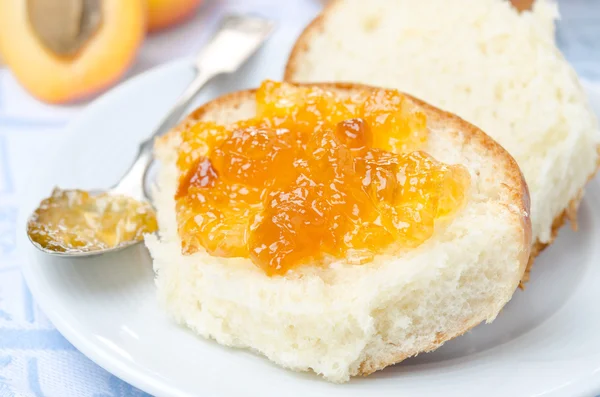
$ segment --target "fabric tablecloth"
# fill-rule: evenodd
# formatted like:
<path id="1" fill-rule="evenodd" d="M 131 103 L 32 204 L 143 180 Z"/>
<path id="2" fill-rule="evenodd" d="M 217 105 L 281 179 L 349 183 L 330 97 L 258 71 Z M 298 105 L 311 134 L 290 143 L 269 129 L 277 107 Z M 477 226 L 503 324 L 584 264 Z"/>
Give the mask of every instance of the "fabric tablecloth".
<path id="1" fill-rule="evenodd" d="M 21 200 L 28 182 L 26 177 L 44 164 L 38 160 L 60 144 L 64 127 L 86 105 L 53 106 L 40 103 L 28 95 L 18 84 L 9 71 L 0 67 L 0 397 L 18 396 L 85 397 L 127 397 L 148 395 L 105 371 L 85 357 L 60 335 L 36 305 L 21 275 L 20 266 L 27 258 L 17 246 L 17 234 L 24 232 L 24 225 L 16 224 Z M 278 20 L 278 30 L 272 40 L 282 39 L 282 44 L 288 45 L 297 33 L 298 20 L 308 21 L 320 8 L 325 1 L 313 0 L 213 0 L 205 0 L 195 17 L 180 26 L 152 35 L 146 40 L 135 64 L 125 78 L 129 78 L 156 65 L 179 57 L 192 55 L 208 37 L 221 16 L 228 11 L 252 11 Z M 600 0 L 560 0 L 562 18 L 558 25 L 557 36 L 561 49 L 583 79 L 600 84 Z M 271 76 L 276 79 L 282 76 Z"/>

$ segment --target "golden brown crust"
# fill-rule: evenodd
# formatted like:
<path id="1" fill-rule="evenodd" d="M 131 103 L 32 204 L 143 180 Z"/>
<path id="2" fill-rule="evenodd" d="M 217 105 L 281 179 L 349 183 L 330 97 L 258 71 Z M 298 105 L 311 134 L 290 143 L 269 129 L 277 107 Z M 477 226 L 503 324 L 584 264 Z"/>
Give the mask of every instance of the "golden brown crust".
<path id="1" fill-rule="evenodd" d="M 472 143 L 484 149 L 490 157 L 494 158 L 506 175 L 506 180 L 503 185 L 509 193 L 512 209 L 517 208 L 520 215 L 521 227 L 523 231 L 523 252 L 520 259 L 520 267 L 516 277 L 513 281 L 513 289 L 517 288 L 524 274 L 530 256 L 531 240 L 531 224 L 529 216 L 529 194 L 527 185 L 516 162 L 508 152 L 490 137 L 478 128 L 455 115 L 441 110 L 407 94 L 403 94 L 426 113 L 428 120 L 433 124 L 445 125 L 447 131 L 460 131 L 463 135 L 466 143 Z M 457 330 L 450 330 L 446 333 L 439 333 L 434 342 L 424 348 L 392 353 L 384 359 L 368 357 L 360 365 L 357 372 L 353 375 L 367 375 L 420 353 L 435 350 L 445 342 L 463 334 L 480 323 L 482 318 L 465 320 L 465 325 Z M 214 114 L 217 110 L 229 107 L 239 107 L 242 102 L 254 99 L 255 90 L 248 90 L 229 94 L 216 99 L 198 108 L 166 135 L 157 140 L 156 145 L 161 146 L 178 134 L 182 130 L 199 121 L 207 114 Z M 377 88 L 359 84 L 345 83 L 320 83 L 316 84 L 297 84 L 301 85 L 311 85 L 338 91 L 349 91 L 372 90 Z M 390 342 L 391 350 L 395 347 Z"/>
<path id="2" fill-rule="evenodd" d="M 443 333 L 438 334 L 434 342 L 425 348 L 419 350 L 415 349 L 408 351 L 402 351 L 392 355 L 384 360 L 374 360 L 370 357 L 361 363 L 357 372 L 353 375 L 363 376 L 367 376 L 377 371 L 385 368 L 391 365 L 397 364 L 407 359 L 415 356 L 421 353 L 425 353 L 433 351 L 442 346 L 447 341 L 455 338 L 464 334 L 481 323 L 478 321 L 473 321 L 457 331 L 451 334 Z"/>
<path id="3" fill-rule="evenodd" d="M 552 244 L 556 237 L 560 228 L 564 225 L 567 220 L 571 220 L 568 209 L 566 209 L 554 219 L 551 229 L 551 237 L 549 241 L 544 243 L 538 239 L 533 245 L 526 269 L 520 284 L 520 288 L 525 290 L 525 284 L 530 280 L 530 273 L 534 262 L 538 255 L 547 247 Z M 580 198 L 579 196 L 570 201 L 569 206 L 579 204 Z"/>

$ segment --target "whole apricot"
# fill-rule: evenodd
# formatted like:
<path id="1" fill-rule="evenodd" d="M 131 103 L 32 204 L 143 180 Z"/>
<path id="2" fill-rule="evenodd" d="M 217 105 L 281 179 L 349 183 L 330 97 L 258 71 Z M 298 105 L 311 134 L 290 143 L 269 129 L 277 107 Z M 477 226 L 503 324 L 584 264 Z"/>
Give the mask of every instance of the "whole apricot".
<path id="1" fill-rule="evenodd" d="M 147 0 L 148 8 L 148 30 L 149 32 L 160 30 L 174 25 L 191 16 L 200 4 L 202 0 Z"/>

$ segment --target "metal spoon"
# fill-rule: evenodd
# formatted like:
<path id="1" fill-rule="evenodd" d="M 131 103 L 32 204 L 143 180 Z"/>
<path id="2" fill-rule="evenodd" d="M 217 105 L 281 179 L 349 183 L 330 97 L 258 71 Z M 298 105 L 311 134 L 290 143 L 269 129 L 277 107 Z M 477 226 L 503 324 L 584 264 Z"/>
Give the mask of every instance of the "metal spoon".
<path id="1" fill-rule="evenodd" d="M 214 77 L 221 74 L 233 73 L 255 52 L 271 33 L 274 27 L 274 22 L 260 17 L 244 15 L 229 15 L 223 19 L 220 27 L 210 41 L 197 56 L 195 60 L 196 77 L 186 89 L 168 114 L 150 137 L 140 144 L 137 156 L 130 168 L 116 185 L 104 191 L 98 190 L 90 192 L 91 196 L 106 193 L 110 195 L 130 197 L 139 201 L 147 201 L 145 186 L 146 175 L 153 158 L 152 152 L 154 139 L 166 133 L 181 117 L 192 100 L 203 86 Z M 127 241 L 111 248 L 83 251 L 57 251 L 43 247 L 32 238 L 29 226 L 34 218 L 35 212 L 29 217 L 27 232 L 30 242 L 42 252 L 53 255 L 67 257 L 81 257 L 92 256 L 120 250 L 141 242 L 142 240 Z"/>

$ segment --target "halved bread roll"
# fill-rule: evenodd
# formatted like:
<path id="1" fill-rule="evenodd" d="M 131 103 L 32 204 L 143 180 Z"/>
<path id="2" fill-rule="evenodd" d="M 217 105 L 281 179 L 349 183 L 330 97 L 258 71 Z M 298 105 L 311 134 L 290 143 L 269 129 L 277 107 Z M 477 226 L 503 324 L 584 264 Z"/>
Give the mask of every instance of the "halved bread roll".
<path id="1" fill-rule="evenodd" d="M 409 96 L 408 100 L 426 114 L 429 134 L 424 150 L 443 163 L 464 165 L 470 173 L 471 183 L 467 204 L 446 224 L 436 229 L 432 238 L 416 248 L 390 255 L 377 255 L 372 263 L 353 265 L 340 261 L 326 265 L 318 264 L 299 267 L 282 276 L 269 277 L 248 259 L 215 257 L 201 251 L 184 257 L 181 252 L 181 240 L 177 232 L 174 196 L 178 185 L 177 149 L 181 142 L 180 132 L 199 121 L 212 121 L 225 125 L 256 116 L 255 91 L 242 91 L 219 98 L 199 108 L 171 132 L 157 141 L 154 152 L 161 164 L 154 197 L 160 228 L 159 236 L 147 235 L 146 243 L 153 257 L 159 299 L 173 319 L 207 338 L 212 338 L 224 345 L 251 349 L 264 355 L 281 366 L 300 371 L 312 370 L 333 382 L 345 382 L 351 376 L 368 374 L 422 352 L 430 351 L 484 321 L 492 321 L 514 293 L 525 270 L 531 245 L 528 190 L 516 162 L 506 151 L 480 130 L 454 115 L 442 111 Z M 320 86 L 341 96 L 363 94 L 372 87 L 343 84 L 324 84 Z"/>
<path id="2" fill-rule="evenodd" d="M 559 13 L 554 1 L 537 0 L 532 10 L 520 13 L 506 0 L 375 0 L 367 2 L 359 0 L 334 0 L 306 29 L 298 39 L 289 59 L 285 75 L 286 80 L 297 82 L 350 81 L 398 89 L 416 96 L 436 106 L 456 114 L 481 128 L 512 154 L 523 171 L 531 193 L 531 216 L 533 228 L 533 244 L 530 265 L 537 254 L 553 240 L 562 225 L 568 218 L 575 228 L 577 210 L 586 183 L 598 168 L 600 135 L 596 118 L 591 110 L 575 73 L 556 47 L 553 24 Z M 517 2 L 522 9 L 529 7 L 531 2 Z"/>

